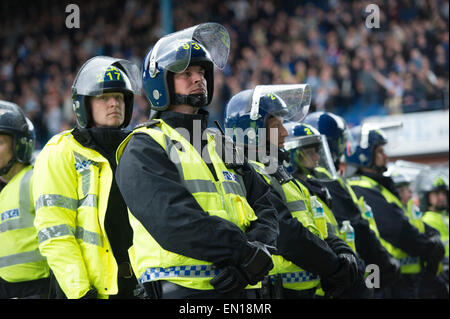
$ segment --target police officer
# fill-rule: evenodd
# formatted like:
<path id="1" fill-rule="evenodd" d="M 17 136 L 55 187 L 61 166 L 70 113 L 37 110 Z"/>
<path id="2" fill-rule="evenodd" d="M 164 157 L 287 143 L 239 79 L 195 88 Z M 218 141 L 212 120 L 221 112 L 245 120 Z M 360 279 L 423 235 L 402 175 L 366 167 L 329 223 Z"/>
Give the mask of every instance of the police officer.
<path id="1" fill-rule="evenodd" d="M 357 197 L 345 177 L 338 174 L 335 179 L 320 178 L 319 184 L 326 186 L 331 198 L 331 204 L 333 213 L 340 228 L 344 220 L 349 220 L 355 232 L 355 244 L 358 254 L 364 261 L 367 265 L 374 264 L 378 266 L 380 270 L 380 287 L 374 289 L 375 298 L 383 296 L 382 290 L 393 284 L 399 275 L 400 265 L 385 248 L 379 238 L 379 233 L 376 222 L 374 218 L 369 205 L 365 202 L 363 197 Z M 345 120 L 341 117 L 335 114 L 328 112 L 314 112 L 307 115 L 304 122 L 310 125 L 316 129 L 326 137 L 329 150 L 334 164 L 334 168 L 336 172 L 342 171 L 342 165 L 345 160 L 345 153 L 352 154 L 354 150 L 354 144 Z"/>
<path id="2" fill-rule="evenodd" d="M 148 53 L 143 64 L 143 84 L 148 99 L 154 112 L 152 120 L 137 129 L 122 143 L 117 152 L 118 162 L 117 176 L 118 184 L 130 211 L 130 220 L 134 233 L 134 244 L 130 252 L 137 277 L 150 298 L 234 298 L 257 297 L 255 288 L 273 266 L 268 246 L 274 246 L 278 229 L 275 210 L 267 199 L 268 187 L 248 164 L 233 166 L 226 164 L 216 149 L 222 145 L 222 139 L 207 129 L 208 112 L 204 108 L 212 101 L 214 85 L 214 65 L 220 68 L 225 67 L 230 46 L 228 33 L 224 27 L 215 23 L 205 23 L 166 36 L 160 39 Z"/>
<path id="3" fill-rule="evenodd" d="M 47 298 L 49 291 L 49 268 L 45 259 L 38 250 L 37 232 L 33 225 L 35 214 L 31 191 L 31 184 L 33 177 L 33 169 L 31 161 L 35 143 L 34 127 L 18 105 L 5 101 L 0 101 L 0 180 L 2 184 L 0 192 L 0 298 Z"/>
<path id="4" fill-rule="evenodd" d="M 327 235 L 326 225 L 317 221 L 312 212 L 312 203 L 306 188 L 291 177 L 282 164 L 288 154 L 284 151 L 285 139 L 288 134 L 283 124 L 284 120 L 301 120 L 307 112 L 310 100 L 310 87 L 306 85 L 264 85 L 240 92 L 232 97 L 226 106 L 225 121 L 227 135 L 232 134 L 237 144 L 249 158 L 256 169 L 272 187 L 271 200 L 277 209 L 280 232 L 277 243 L 278 254 L 273 256 L 274 266 L 266 283 L 268 287 L 263 287 L 263 293 L 269 292 L 268 297 L 283 298 L 313 298 L 316 290 L 321 285 L 329 297 L 341 297 L 343 292 L 354 283 L 358 274 L 356 263 L 352 250 L 339 238 Z M 333 248 L 326 243 L 333 243 Z"/>
<path id="5" fill-rule="evenodd" d="M 425 224 L 437 230 L 445 247 L 445 254 L 443 260 L 443 268 L 441 272 L 438 276 L 424 276 L 420 289 L 420 296 L 424 298 L 448 298 L 449 294 L 448 282 L 449 274 L 449 225 L 448 202 L 448 197 L 449 191 L 448 184 L 442 176 L 435 176 L 435 174 L 429 174 L 422 179 L 419 184 L 419 195 L 421 207 L 424 212 L 422 219 Z"/>
<path id="6" fill-rule="evenodd" d="M 132 242 L 132 232 L 128 219 L 126 206 L 117 187 L 114 177 L 116 148 L 128 133 L 123 129 L 129 124 L 132 115 L 134 94 L 140 94 L 141 87 L 139 79 L 140 72 L 136 65 L 126 60 L 102 56 L 98 56 L 90 59 L 81 67 L 74 81 L 72 89 L 73 108 L 77 118 L 77 125 L 74 129 L 57 134 L 47 143 L 36 160 L 33 192 L 36 205 L 36 215 L 35 224 L 38 230 L 39 248 L 41 252 L 47 259 L 62 292 L 62 297 L 73 298 L 131 298 L 136 282 L 132 274 L 127 251 Z"/>
<path id="7" fill-rule="evenodd" d="M 338 223 L 333 212 L 334 208 L 331 195 L 327 188 L 321 184 L 327 182 L 329 183 L 337 180 L 337 175 L 328 146 L 327 140 L 325 135 L 321 135 L 317 129 L 306 123 L 291 123 L 287 125 L 289 133 L 289 139 L 286 144 L 290 151 L 290 169 L 294 177 L 298 179 L 308 190 L 309 193 L 316 198 L 316 206 L 318 206 L 323 210 L 326 217 L 326 224 L 328 232 L 343 239 L 352 248 L 353 252 L 357 255 L 354 234 L 345 235 L 340 231 Z M 372 298 L 373 291 L 367 288 L 364 281 L 365 263 L 357 256 L 360 278 L 353 287 L 346 292 L 345 296 L 349 298 Z"/>
<path id="8" fill-rule="evenodd" d="M 353 140 L 357 141 L 355 152 L 351 155 L 346 154 L 347 171 L 349 165 L 356 171 L 355 176 L 351 179 L 350 183 L 357 196 L 362 196 L 371 208 L 381 237 L 389 252 L 401 263 L 401 275 L 399 279 L 390 289 L 390 296 L 386 293 L 385 297 L 410 299 L 418 297 L 418 275 L 421 271 L 421 261 L 428 264 L 423 271 L 436 275 L 438 265 L 444 254 L 444 248 L 439 238 L 429 238 L 411 222 L 403 208 L 391 177 L 382 175 L 386 171 L 388 158 L 384 151 L 384 145 L 388 142 L 383 131 L 372 129 L 364 125 L 351 129 Z"/>

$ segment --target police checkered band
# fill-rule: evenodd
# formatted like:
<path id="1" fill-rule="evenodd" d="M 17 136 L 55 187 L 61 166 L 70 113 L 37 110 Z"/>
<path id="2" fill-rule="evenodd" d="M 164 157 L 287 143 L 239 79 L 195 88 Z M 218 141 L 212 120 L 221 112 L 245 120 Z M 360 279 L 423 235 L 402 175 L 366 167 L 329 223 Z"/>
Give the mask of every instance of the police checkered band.
<path id="1" fill-rule="evenodd" d="M 167 268 L 147 268 L 145 272 L 141 276 L 139 280 L 142 283 L 153 281 L 160 279 L 172 278 L 177 277 L 213 277 L 220 273 L 218 269 L 211 265 L 195 265 L 191 266 L 175 266 Z"/>
<path id="2" fill-rule="evenodd" d="M 303 271 L 299 272 L 285 273 L 281 274 L 283 284 L 296 283 L 307 282 L 312 281 L 319 280 L 319 276 L 315 274 L 311 273 L 307 271 Z M 275 277 L 271 276 L 271 280 L 275 282 Z"/>
<path id="3" fill-rule="evenodd" d="M 399 259 L 401 265 L 403 266 L 408 265 L 415 264 L 419 263 L 419 258 L 417 257 L 411 257 L 410 256 L 403 258 Z"/>

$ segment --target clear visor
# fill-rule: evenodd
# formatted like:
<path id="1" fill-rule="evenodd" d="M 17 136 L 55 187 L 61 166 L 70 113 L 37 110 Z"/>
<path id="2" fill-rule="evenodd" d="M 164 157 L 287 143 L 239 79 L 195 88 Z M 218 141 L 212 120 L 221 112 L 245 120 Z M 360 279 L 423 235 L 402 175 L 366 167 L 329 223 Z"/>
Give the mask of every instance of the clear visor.
<path id="1" fill-rule="evenodd" d="M 292 85 L 259 85 L 255 87 L 250 107 L 250 118 L 253 120 L 257 120 L 260 115 L 260 109 L 261 109 L 274 116 L 280 116 L 286 121 L 300 122 L 305 118 L 308 112 L 311 101 L 311 88 L 309 84 L 294 84 Z M 278 99 L 278 103 L 262 103 L 263 98 L 268 98 L 273 100 Z"/>
<path id="2" fill-rule="evenodd" d="M 160 67 L 175 73 L 179 73 L 184 71 L 189 66 L 191 57 L 191 51 L 203 49 L 209 58 L 218 68 L 223 69 L 227 61 L 230 48 L 230 39 L 227 30 L 221 25 L 217 23 L 205 23 L 170 34 L 160 39 L 155 45 L 151 53 L 147 58 L 144 65 L 150 67 L 150 72 L 156 72 L 156 63 Z M 197 43 L 192 44 L 192 40 Z"/>
<path id="3" fill-rule="evenodd" d="M 96 95 L 96 93 L 101 94 L 103 88 L 108 88 L 108 84 L 114 81 L 121 84 L 125 88 L 131 91 L 135 94 L 141 95 L 142 83 L 139 67 L 135 64 L 127 60 L 103 56 L 97 56 L 87 61 L 80 69 L 75 79 L 72 87 L 72 91 L 77 94 L 84 95 Z"/>
<path id="4" fill-rule="evenodd" d="M 322 135 L 314 135 L 310 136 L 302 136 L 289 138 L 284 145 L 286 150 L 289 150 L 293 156 L 291 160 L 295 161 L 291 164 L 309 172 L 311 178 L 320 181 L 328 181 L 337 179 L 337 175 L 330 151 L 327 143 L 326 136 Z"/>

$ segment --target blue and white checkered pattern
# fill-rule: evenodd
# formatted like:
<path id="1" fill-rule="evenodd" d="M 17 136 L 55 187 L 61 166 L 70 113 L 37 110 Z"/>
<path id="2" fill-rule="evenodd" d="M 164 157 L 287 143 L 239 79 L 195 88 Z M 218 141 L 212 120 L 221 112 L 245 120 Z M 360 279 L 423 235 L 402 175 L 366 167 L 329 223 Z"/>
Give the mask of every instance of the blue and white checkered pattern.
<path id="1" fill-rule="evenodd" d="M 296 283 L 307 282 L 312 281 L 319 280 L 319 276 L 315 274 L 311 273 L 307 271 L 300 271 L 302 272 L 285 273 L 281 274 L 283 284 Z M 272 281 L 276 280 L 274 279 L 276 278 L 272 277 Z"/>
<path id="2" fill-rule="evenodd" d="M 160 279 L 179 277 L 213 277 L 220 273 L 218 269 L 211 265 L 195 265 L 191 266 L 175 266 L 167 268 L 147 268 L 145 272 L 141 276 L 139 280 L 142 284 L 149 281 L 154 281 Z"/>
<path id="3" fill-rule="evenodd" d="M 399 260 L 401 265 L 403 266 L 408 265 L 419 263 L 419 258 L 417 257 L 413 257 L 407 256 L 409 257 L 402 258 Z"/>

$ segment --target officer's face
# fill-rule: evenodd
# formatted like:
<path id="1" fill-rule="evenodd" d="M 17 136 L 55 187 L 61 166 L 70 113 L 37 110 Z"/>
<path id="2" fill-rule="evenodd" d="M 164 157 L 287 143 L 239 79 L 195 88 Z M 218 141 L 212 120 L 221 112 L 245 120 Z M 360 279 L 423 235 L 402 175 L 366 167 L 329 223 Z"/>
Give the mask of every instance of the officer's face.
<path id="1" fill-rule="evenodd" d="M 429 195 L 429 199 L 430 205 L 433 209 L 437 210 L 441 210 L 446 209 L 448 204 L 447 201 L 447 192 L 443 190 L 439 190 L 441 191 L 434 192 L 430 192 Z"/>
<path id="2" fill-rule="evenodd" d="M 384 147 L 381 145 L 380 145 L 375 148 L 374 161 L 375 166 L 382 167 L 386 167 L 388 163 L 388 157 L 384 151 Z"/>
<path id="3" fill-rule="evenodd" d="M 183 72 L 174 74 L 174 88 L 175 94 L 186 95 L 190 95 L 207 94 L 207 82 L 205 76 L 205 71 L 202 67 L 197 65 L 198 66 L 190 66 Z"/>
<path id="4" fill-rule="evenodd" d="M 270 116 L 267 121 L 267 127 L 268 131 L 266 135 L 266 137 L 270 142 L 270 143 L 274 145 L 278 145 L 279 148 L 284 148 L 285 138 L 289 135 L 286 129 L 283 125 L 283 121 L 282 117 Z"/>
<path id="5" fill-rule="evenodd" d="M 10 135 L 0 134 L 0 168 L 2 168 L 6 166 L 13 156 L 13 148 L 12 143 L 13 145 L 13 139 Z"/>
<path id="6" fill-rule="evenodd" d="M 94 126 L 99 127 L 111 127 L 116 128 L 122 125 L 124 121 L 125 117 L 125 106 L 124 97 L 123 93 L 115 92 L 111 93 L 105 93 L 101 95 L 91 98 L 91 105 L 92 115 Z"/>
<path id="7" fill-rule="evenodd" d="M 307 147 L 309 148 L 304 148 L 301 152 L 302 157 L 301 159 L 301 163 L 303 166 L 307 168 L 312 169 L 318 166 L 318 162 L 320 158 L 319 152 L 317 151 L 316 147 Z"/>
<path id="8" fill-rule="evenodd" d="M 408 185 L 404 185 L 397 188 L 400 198 L 403 205 L 406 206 L 408 202 L 412 197 L 412 193 L 411 189 Z"/>

